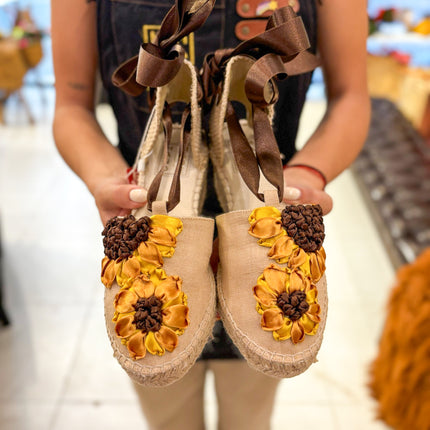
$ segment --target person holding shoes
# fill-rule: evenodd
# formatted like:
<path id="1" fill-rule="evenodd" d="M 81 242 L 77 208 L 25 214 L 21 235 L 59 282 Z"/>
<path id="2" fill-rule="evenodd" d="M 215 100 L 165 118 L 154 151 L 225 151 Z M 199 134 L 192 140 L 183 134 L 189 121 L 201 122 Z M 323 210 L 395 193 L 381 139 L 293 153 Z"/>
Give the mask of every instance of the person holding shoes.
<path id="1" fill-rule="evenodd" d="M 148 191 L 128 182 L 126 171 L 135 159 L 141 137 L 150 113 L 145 95 L 134 97 L 128 96 L 112 84 L 111 76 L 119 65 L 137 53 L 142 42 L 150 41 L 173 2 L 157 2 L 141 0 L 106 0 L 69 2 L 52 0 L 52 35 L 57 97 L 53 130 L 57 149 L 72 169 L 84 182 L 94 197 L 103 225 L 112 217 L 125 215 L 146 204 Z M 370 108 L 366 79 L 366 53 L 367 19 L 366 2 L 359 0 L 348 2 L 337 0 L 328 1 L 296 0 L 292 6 L 302 17 L 313 49 L 321 58 L 327 93 L 327 110 L 321 123 L 300 152 L 295 150 L 295 142 L 300 116 L 311 79 L 310 73 L 292 77 L 279 84 L 279 99 L 275 109 L 274 130 L 280 150 L 284 157 L 284 202 L 290 204 L 319 203 L 325 215 L 332 209 L 332 199 L 324 190 L 325 186 L 352 163 L 364 143 L 369 122 Z M 204 429 L 203 392 L 206 371 L 213 370 L 219 408 L 218 429 L 268 429 L 277 387 L 280 381 L 250 369 L 223 329 L 221 323 L 217 323 L 213 339 L 205 348 L 200 359 L 186 376 L 172 385 L 156 389 L 136 385 L 136 391 L 150 429 Z M 183 41 L 189 59 L 200 67 L 206 54 L 219 48 L 236 46 L 243 35 L 234 30 L 249 27 L 251 33 L 255 20 L 240 16 L 240 9 L 233 0 L 222 0 L 217 2 L 207 21 L 200 30 Z M 101 130 L 94 113 L 98 71 L 118 123 L 118 147 L 111 144 Z M 217 211 L 215 197 L 209 192 L 208 211 Z"/>

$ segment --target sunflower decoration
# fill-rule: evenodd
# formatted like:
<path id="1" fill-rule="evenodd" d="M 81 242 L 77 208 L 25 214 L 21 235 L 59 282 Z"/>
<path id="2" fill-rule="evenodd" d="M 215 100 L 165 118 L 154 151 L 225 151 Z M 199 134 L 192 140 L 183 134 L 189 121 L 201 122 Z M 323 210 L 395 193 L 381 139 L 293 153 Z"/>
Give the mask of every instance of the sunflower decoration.
<path id="1" fill-rule="evenodd" d="M 147 351 L 151 354 L 161 356 L 167 351 L 172 352 L 178 344 L 178 336 L 183 334 L 189 323 L 188 315 L 187 296 L 182 290 L 182 280 L 176 276 L 168 276 L 161 269 L 160 276 L 153 276 L 151 280 L 147 274 L 141 274 L 133 280 L 129 289 L 121 289 L 115 297 L 114 304 L 115 312 L 112 320 L 116 323 L 115 332 L 129 351 L 130 357 L 136 360 L 144 358 Z"/>
<path id="2" fill-rule="evenodd" d="M 280 264 L 286 264 L 291 269 L 299 269 L 304 273 L 310 275 L 314 282 L 319 281 L 325 271 L 325 252 L 322 244 L 325 236 L 322 218 L 322 208 L 318 205 L 298 205 L 285 207 L 282 212 L 276 208 L 268 206 L 255 209 L 248 218 L 250 225 L 249 234 L 259 239 L 257 244 L 270 248 L 268 256 Z"/>
<path id="3" fill-rule="evenodd" d="M 264 270 L 263 274 L 258 278 L 257 285 L 253 288 L 254 296 L 257 302 L 256 310 L 261 314 L 261 328 L 266 331 L 271 331 L 275 340 L 280 341 L 291 339 L 292 343 L 296 344 L 304 341 L 306 335 L 315 335 L 320 321 L 321 308 L 317 301 L 317 289 L 309 277 L 300 270 L 291 270 L 286 267 L 282 268 L 272 264 Z"/>
<path id="4" fill-rule="evenodd" d="M 177 236 L 183 229 L 182 221 L 177 218 L 164 215 L 155 215 L 137 219 L 132 215 L 125 217 L 114 217 L 108 221 L 102 233 L 105 256 L 102 261 L 101 281 L 107 288 L 111 287 L 115 279 L 121 288 L 129 288 L 133 279 L 143 273 L 158 276 L 163 264 L 163 257 L 172 257 L 175 250 Z"/>

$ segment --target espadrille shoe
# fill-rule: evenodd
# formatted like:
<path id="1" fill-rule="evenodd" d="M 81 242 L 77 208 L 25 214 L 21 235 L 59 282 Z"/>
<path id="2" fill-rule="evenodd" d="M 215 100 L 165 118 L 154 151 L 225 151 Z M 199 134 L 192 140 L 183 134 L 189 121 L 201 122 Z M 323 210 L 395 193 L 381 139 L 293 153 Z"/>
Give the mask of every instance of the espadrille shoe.
<path id="1" fill-rule="evenodd" d="M 233 51 L 216 53 L 207 60 L 217 62 L 217 67 L 209 64 L 205 69 L 223 71 L 223 79 L 218 78 L 219 86 L 214 92 L 217 96 L 213 103 L 210 124 L 211 155 L 214 166 L 215 182 L 220 200 L 227 213 L 216 217 L 219 235 L 220 266 L 218 270 L 217 289 L 220 313 L 226 330 L 251 367 L 275 377 L 292 377 L 305 371 L 315 360 L 321 344 L 327 311 L 327 299 L 325 276 L 325 255 L 322 246 L 324 231 L 320 207 L 312 205 L 286 206 L 282 204 L 283 178 L 281 159 L 271 127 L 270 117 L 277 94 L 276 85 L 272 78 L 294 68 L 308 70 L 311 65 L 283 65 L 287 55 L 282 58 L 272 53 L 271 35 L 266 33 L 259 37 L 257 50 L 252 50 L 252 45 L 241 45 Z M 292 10 L 276 11 L 268 30 L 275 34 L 278 28 L 286 40 L 274 41 L 288 50 L 306 49 L 306 37 L 294 38 L 294 46 L 287 35 L 294 29 L 294 35 L 302 34 L 301 23 Z M 245 106 L 248 114 L 246 120 L 238 120 L 233 106 L 238 102 Z M 211 84 L 216 85 L 216 75 Z"/>
<path id="2" fill-rule="evenodd" d="M 195 362 L 211 334 L 215 318 L 215 283 L 209 261 L 212 250 L 214 220 L 198 216 L 203 202 L 208 155 L 206 146 L 202 139 L 200 103 L 202 92 L 194 65 L 185 60 L 171 80 L 156 90 L 155 103 L 135 164 L 137 184 L 148 189 L 148 204 L 125 218 L 116 217 L 108 222 L 103 233 L 106 256 L 102 264 L 102 281 L 105 286 L 105 314 L 108 334 L 114 351 L 114 355 L 133 380 L 147 386 L 165 386 L 181 378 Z M 172 123 L 170 106 L 178 101 L 184 106 L 181 124 Z"/>

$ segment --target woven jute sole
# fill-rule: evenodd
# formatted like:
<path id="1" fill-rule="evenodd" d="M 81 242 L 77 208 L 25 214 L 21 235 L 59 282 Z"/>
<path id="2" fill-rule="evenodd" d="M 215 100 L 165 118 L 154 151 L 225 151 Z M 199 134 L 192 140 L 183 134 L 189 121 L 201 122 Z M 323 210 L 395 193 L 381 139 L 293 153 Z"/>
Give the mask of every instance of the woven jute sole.
<path id="1" fill-rule="evenodd" d="M 182 218 L 184 228 L 178 237 L 175 253 L 172 258 L 165 258 L 163 268 L 168 275 L 177 275 L 183 280 L 182 289 L 188 297 L 189 317 L 190 324 L 185 330 L 184 334 L 178 337 L 178 345 L 172 353 L 167 351 L 161 356 L 154 356 L 147 352 L 145 357 L 139 360 L 135 360 L 130 357 L 127 348 L 115 334 L 115 323 L 111 321 L 114 314 L 114 299 L 119 290 L 119 286 L 115 282 L 111 289 L 105 289 L 105 318 L 108 335 L 114 352 L 114 356 L 123 368 L 134 381 L 146 386 L 165 386 L 173 383 L 182 377 L 192 367 L 211 335 L 216 316 L 216 287 L 212 271 L 209 265 L 209 260 L 212 248 L 213 230 L 213 220 L 199 217 Z"/>
<path id="2" fill-rule="evenodd" d="M 328 304 L 326 279 L 325 274 L 317 284 L 318 294 L 318 302 L 321 307 L 321 320 L 316 334 L 312 336 L 306 335 L 304 341 L 294 345 L 290 339 L 282 341 L 275 341 L 271 332 L 263 331 L 261 327 L 261 316 L 256 310 L 256 301 L 253 295 L 253 288 L 256 284 L 258 278 L 269 265 L 275 263 L 267 255 L 269 248 L 259 246 L 256 239 L 248 233 L 249 224 L 248 217 L 251 211 L 232 212 L 216 217 L 220 240 L 220 266 L 218 272 L 217 287 L 219 310 L 226 330 L 250 366 L 261 372 L 275 377 L 286 378 L 295 376 L 305 371 L 313 363 L 317 361 L 316 357 L 321 345 L 326 321 Z"/>

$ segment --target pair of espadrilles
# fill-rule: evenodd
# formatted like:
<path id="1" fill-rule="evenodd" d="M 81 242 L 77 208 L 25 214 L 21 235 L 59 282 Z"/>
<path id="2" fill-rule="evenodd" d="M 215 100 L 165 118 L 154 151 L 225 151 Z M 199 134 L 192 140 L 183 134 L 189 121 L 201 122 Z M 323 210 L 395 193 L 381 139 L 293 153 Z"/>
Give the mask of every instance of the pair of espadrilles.
<path id="1" fill-rule="evenodd" d="M 148 190 L 148 204 L 127 217 L 117 217 L 110 220 L 103 231 L 105 254 L 102 264 L 102 281 L 105 286 L 105 313 L 108 332 L 115 356 L 134 381 L 149 386 L 169 385 L 179 379 L 192 367 L 210 336 L 218 309 L 228 333 L 249 364 L 257 370 L 276 377 L 291 377 L 303 372 L 314 362 L 321 344 L 327 310 L 327 300 L 325 276 L 324 232 L 321 209 L 318 205 L 286 206 L 282 204 L 283 182 L 281 158 L 271 127 L 271 118 L 277 97 L 276 79 L 304 72 L 316 67 L 317 61 L 306 50 L 309 44 L 302 22 L 290 7 L 279 9 L 269 18 L 265 32 L 233 49 L 223 49 L 207 56 L 200 75 L 185 56 L 177 41 L 202 25 L 212 10 L 215 1 L 177 1 L 163 21 L 156 41 L 142 45 L 139 55 L 120 66 L 113 78 L 116 84 L 134 96 L 149 87 L 156 88 L 152 113 L 143 136 L 134 167 L 137 184 Z M 220 261 L 216 283 L 209 262 L 212 251 L 214 220 L 200 216 L 204 200 L 207 169 L 209 156 L 213 162 L 215 188 L 224 213 L 216 218 L 219 236 Z M 172 121 L 171 106 L 178 101 L 183 108 L 180 124 Z M 248 118 L 239 121 L 235 111 L 236 102 L 244 104 Z M 202 115 L 209 114 L 209 130 L 202 130 Z"/>

